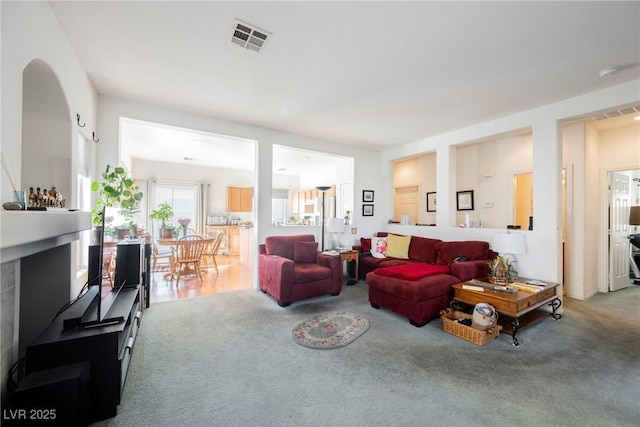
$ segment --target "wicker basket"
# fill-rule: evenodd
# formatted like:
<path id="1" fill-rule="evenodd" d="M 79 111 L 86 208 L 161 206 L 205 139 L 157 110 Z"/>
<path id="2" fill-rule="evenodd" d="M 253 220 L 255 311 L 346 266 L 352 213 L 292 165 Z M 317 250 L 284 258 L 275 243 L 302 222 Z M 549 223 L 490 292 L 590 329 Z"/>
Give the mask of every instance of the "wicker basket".
<path id="1" fill-rule="evenodd" d="M 442 321 L 442 326 L 444 331 L 457 336 L 473 343 L 477 345 L 482 346 L 494 340 L 498 335 L 503 326 L 499 325 L 491 327 L 484 331 L 473 328 L 457 322 L 457 320 L 466 319 L 472 320 L 472 316 L 463 312 L 457 311 L 448 308 L 440 312 Z"/>

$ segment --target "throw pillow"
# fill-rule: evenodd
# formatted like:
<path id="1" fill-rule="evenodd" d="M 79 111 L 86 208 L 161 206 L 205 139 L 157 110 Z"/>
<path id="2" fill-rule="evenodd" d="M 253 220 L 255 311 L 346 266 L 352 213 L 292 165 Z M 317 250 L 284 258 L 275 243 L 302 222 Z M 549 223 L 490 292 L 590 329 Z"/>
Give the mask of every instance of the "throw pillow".
<path id="1" fill-rule="evenodd" d="M 373 257 L 378 258 L 385 258 L 385 252 L 387 248 L 387 237 L 372 237 L 371 240 L 371 248 L 370 252 Z"/>
<path id="2" fill-rule="evenodd" d="M 371 238 L 361 238 L 360 241 L 361 247 L 361 251 L 362 253 L 366 253 L 371 251 L 372 244 L 371 243 Z"/>
<path id="3" fill-rule="evenodd" d="M 318 242 L 309 242 L 295 241 L 294 248 L 293 261 L 297 263 L 312 263 L 316 261 Z"/>
<path id="4" fill-rule="evenodd" d="M 385 252 L 385 256 L 397 258 L 402 259 L 408 259 L 409 246 L 411 240 L 411 236 L 402 236 L 391 234 L 389 234 L 387 238 L 387 247 Z"/>

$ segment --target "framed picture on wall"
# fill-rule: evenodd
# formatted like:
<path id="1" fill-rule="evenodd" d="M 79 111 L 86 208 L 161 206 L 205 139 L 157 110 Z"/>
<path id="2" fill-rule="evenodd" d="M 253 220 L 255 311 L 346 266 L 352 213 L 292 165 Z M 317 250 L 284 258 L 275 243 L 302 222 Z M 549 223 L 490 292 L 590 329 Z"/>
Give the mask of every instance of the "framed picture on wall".
<path id="1" fill-rule="evenodd" d="M 426 193 L 426 208 L 427 212 L 436 212 L 436 192 L 430 192 Z"/>
<path id="2" fill-rule="evenodd" d="M 362 199 L 363 202 L 368 203 L 372 203 L 374 200 L 374 191 L 370 190 L 363 190 Z"/>
<path id="3" fill-rule="evenodd" d="M 457 196 L 457 210 L 460 211 L 474 210 L 474 194 L 473 190 L 468 190 L 466 191 L 460 191 L 456 192 Z"/>
<path id="4" fill-rule="evenodd" d="M 374 205 L 372 204 L 363 204 L 362 207 L 362 216 L 373 216 L 374 214 Z"/>

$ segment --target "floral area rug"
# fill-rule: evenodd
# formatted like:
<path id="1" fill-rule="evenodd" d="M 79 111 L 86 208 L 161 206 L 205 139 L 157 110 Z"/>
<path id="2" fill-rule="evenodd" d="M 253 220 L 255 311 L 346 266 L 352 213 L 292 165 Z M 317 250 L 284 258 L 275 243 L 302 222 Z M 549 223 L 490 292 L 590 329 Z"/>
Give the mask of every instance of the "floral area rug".
<path id="1" fill-rule="evenodd" d="M 292 332 L 293 339 L 299 344 L 306 347 L 317 349 L 332 349 L 342 347 L 354 341 L 368 330 L 369 326 L 368 320 L 363 316 L 359 314 L 347 312 L 332 311 L 323 313 L 301 323 L 294 328 Z"/>

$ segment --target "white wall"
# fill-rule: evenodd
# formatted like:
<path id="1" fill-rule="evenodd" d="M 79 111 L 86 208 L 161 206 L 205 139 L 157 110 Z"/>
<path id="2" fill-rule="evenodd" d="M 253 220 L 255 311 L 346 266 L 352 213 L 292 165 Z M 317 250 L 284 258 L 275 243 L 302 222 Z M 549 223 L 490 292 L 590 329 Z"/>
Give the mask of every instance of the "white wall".
<path id="1" fill-rule="evenodd" d="M 565 263 L 565 280 L 568 296 L 577 299 L 587 299 L 596 293 L 607 289 L 607 268 L 608 264 L 607 221 L 608 212 L 607 171 L 640 169 L 640 124 L 607 130 L 599 131 L 590 122 L 578 121 L 563 126 L 563 164 L 567 169 L 567 188 L 571 193 L 566 205 L 568 217 L 565 233 L 566 256 Z"/>
<path id="2" fill-rule="evenodd" d="M 609 194 L 607 190 L 608 180 L 607 172 L 640 169 L 640 124 L 615 129 L 599 131 L 597 137 L 597 143 L 598 157 L 590 173 L 598 176 L 601 190 L 599 194 L 600 208 L 597 212 L 598 216 L 598 240 L 601 250 L 598 254 L 598 265 L 608 265 L 609 260 L 606 248 L 608 244 L 608 202 Z M 607 270 L 601 269 L 598 273 L 598 289 L 601 293 L 607 290 Z M 631 205 L 635 204 L 632 198 Z"/>
<path id="3" fill-rule="evenodd" d="M 90 139 L 94 128 L 97 96 L 80 61 L 46 2 L 2 2 L 0 4 L 1 34 L 2 45 L 1 54 L 1 113 L 0 148 L 19 190 L 32 183 L 23 182 L 22 136 L 23 92 L 23 70 L 33 59 L 40 59 L 48 65 L 56 76 L 69 107 L 68 121 L 73 125 L 69 140 L 63 142 L 72 156 L 65 165 L 72 168 L 71 175 L 75 177 L 77 165 L 77 131 Z M 19 274 L 11 274 L 11 280 L 2 279 L 2 345 L 0 359 L 1 370 L 0 378 L 4 387 L 8 369 L 17 355 L 17 345 L 18 315 L 15 300 L 19 297 L 20 279 Z M 0 201 L 11 200 L 11 185 L 4 175 L 0 180 Z M 2 271 L 20 272 L 20 260 L 7 265 L 3 264 Z M 76 126 L 76 113 L 80 115 L 85 128 Z M 50 171 L 37 180 L 55 176 L 55 171 Z M 52 163 L 42 164 L 42 168 L 49 168 L 58 163 L 53 159 Z M 67 200 L 73 204 L 72 196 L 67 193 Z M 55 183 L 43 183 L 40 185 L 52 185 Z M 2 393 L 3 401 L 7 393 Z"/>
<path id="4" fill-rule="evenodd" d="M 475 239 L 490 241 L 498 229 L 462 229 L 454 227 L 456 219 L 455 191 L 459 188 L 456 181 L 457 162 L 455 146 L 508 133 L 528 129 L 532 131 L 534 186 L 534 231 L 523 231 L 527 247 L 527 254 L 518 256 L 520 273 L 525 276 L 562 283 L 561 182 L 562 157 L 561 148 L 560 121 L 570 118 L 584 116 L 590 113 L 638 103 L 640 99 L 640 79 L 630 82 L 512 115 L 383 151 L 381 169 L 386 184 L 383 193 L 388 194 L 392 191 L 393 179 L 388 165 L 394 160 L 429 152 L 437 151 L 437 193 L 445 196 L 438 197 L 437 227 L 405 227 L 391 225 L 385 228 L 399 232 L 441 238 L 448 240 Z M 386 203 L 381 207 L 385 216 L 391 215 L 393 204 L 388 198 Z M 583 269 L 583 264 L 576 268 Z"/>
<path id="5" fill-rule="evenodd" d="M 532 137 L 530 133 L 516 135 L 500 136 L 494 139 L 455 147 L 456 164 L 455 177 L 457 191 L 474 190 L 474 210 L 456 212 L 454 224 L 464 224 L 467 212 L 470 217 L 482 220 L 484 228 L 504 228 L 513 222 L 513 174 L 532 171 Z M 418 223 L 436 223 L 436 213 L 426 211 L 426 193 L 436 191 L 436 153 L 428 153 L 417 157 L 395 161 L 394 170 L 394 187 L 419 185 L 421 191 L 420 198 Z M 485 177 L 483 172 L 492 172 L 493 176 Z"/>
<path id="6" fill-rule="evenodd" d="M 598 159 L 598 167 L 607 170 L 624 170 L 637 169 L 640 162 L 640 123 L 618 128 L 600 131 L 598 133 L 598 150 L 599 154 Z"/>
<path id="7" fill-rule="evenodd" d="M 374 217 L 362 217 L 360 195 L 363 189 L 375 190 L 378 207 L 385 198 L 377 199 L 382 190 L 379 167 L 380 163 L 380 152 L 357 146 L 348 146 L 223 119 L 193 114 L 108 96 L 101 96 L 99 98 L 99 133 L 101 142 L 98 146 L 98 170 L 102 170 L 106 164 L 117 164 L 119 157 L 119 118 L 124 117 L 243 138 L 256 141 L 256 159 L 247 159 L 255 162 L 255 188 L 254 207 L 257 229 L 257 242 L 261 243 L 267 235 L 313 233 L 319 242 L 319 227 L 276 227 L 271 224 L 272 154 L 273 145 L 281 145 L 354 158 L 354 212 L 353 223 L 359 232 L 351 237 L 370 236 L 379 230 L 386 221 L 380 211 L 376 211 Z"/>
<path id="8" fill-rule="evenodd" d="M 584 149 L 585 168 L 584 191 L 584 203 L 582 210 L 574 212 L 574 216 L 582 215 L 584 227 L 581 231 L 584 237 L 584 256 L 575 267 L 584 270 L 583 285 L 581 291 L 579 285 L 572 284 L 572 289 L 575 289 L 575 295 L 579 298 L 588 298 L 597 293 L 598 289 L 598 253 L 599 249 L 598 234 L 600 206 L 604 205 L 604 200 L 601 199 L 598 189 L 600 184 L 600 176 L 598 170 L 598 159 L 599 155 L 598 142 L 598 132 L 588 124 L 585 128 Z M 607 270 L 608 263 L 601 266 L 602 270 Z"/>
<path id="9" fill-rule="evenodd" d="M 514 213 L 513 174 L 532 172 L 532 138 L 531 133 L 522 135 L 499 137 L 493 140 L 464 145 L 456 147 L 456 191 L 474 190 L 474 211 L 468 211 L 470 218 L 481 219 L 484 227 L 505 229 L 507 225 L 514 223 Z M 455 224 L 461 224 L 465 222 L 465 212 L 456 212 Z M 490 177 L 483 177 L 484 171 L 490 171 L 495 174 Z M 493 206 L 487 207 L 487 202 Z"/>
<path id="10" fill-rule="evenodd" d="M 189 166 L 139 159 L 132 159 L 132 176 L 138 179 L 145 179 L 151 182 L 158 180 L 181 182 L 200 182 L 208 185 L 207 202 L 207 215 L 227 211 L 227 186 L 250 187 L 254 185 L 255 179 L 253 172 L 230 169 L 205 167 L 201 166 Z M 156 206 L 151 206 L 152 211 Z M 148 202 L 149 198 L 145 197 Z"/>
<path id="11" fill-rule="evenodd" d="M 46 62 L 55 74 L 65 95 L 70 111 L 69 121 L 74 124 L 73 133 L 80 132 L 90 139 L 93 130 L 97 96 L 80 61 L 46 2 L 1 2 L 2 14 L 2 76 L 2 111 L 1 148 L 18 187 L 22 186 L 21 178 L 22 172 L 21 143 L 22 139 L 23 71 L 32 60 L 38 58 Z M 10 200 L 12 189 L 7 179 L 2 178 L 0 186 L 0 200 Z M 86 127 L 81 128 L 76 125 L 76 114 L 79 114 Z M 76 157 L 75 136 L 68 143 L 74 150 Z"/>
<path id="12" fill-rule="evenodd" d="M 585 194 L 586 188 L 584 184 L 585 180 L 585 126 L 582 121 L 569 124 L 563 126 L 562 136 L 563 140 L 563 165 L 567 170 L 567 188 L 568 192 L 566 204 L 567 214 L 566 230 L 564 230 L 565 238 L 565 276 L 566 292 L 569 297 L 580 299 L 584 299 L 584 276 L 585 240 L 585 215 L 579 213 L 585 212 Z"/>

